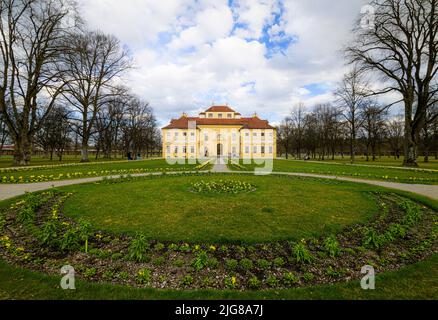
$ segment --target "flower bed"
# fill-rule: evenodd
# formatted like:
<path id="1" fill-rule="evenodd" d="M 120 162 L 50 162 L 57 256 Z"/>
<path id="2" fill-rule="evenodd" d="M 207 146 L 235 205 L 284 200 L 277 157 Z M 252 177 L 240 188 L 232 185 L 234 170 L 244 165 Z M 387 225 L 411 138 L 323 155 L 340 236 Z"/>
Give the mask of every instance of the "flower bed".
<path id="1" fill-rule="evenodd" d="M 234 194 L 238 193 L 251 192 L 256 190 L 256 186 L 250 183 L 238 180 L 219 180 L 215 181 L 208 181 L 210 182 L 203 181 L 197 182 L 192 184 L 190 190 L 197 193 L 229 193 Z"/>
<path id="2" fill-rule="evenodd" d="M 285 241 L 250 245 L 221 243 L 183 243 L 161 242 L 149 239 L 140 234 L 135 237 L 98 231 L 85 221 L 74 221 L 62 215 L 63 202 L 71 195 L 52 190 L 48 192 L 28 195 L 0 214 L 0 257 L 12 264 L 52 274 L 59 274 L 59 267 L 67 263 L 73 266 L 78 276 L 86 280 L 142 287 L 185 289 L 205 288 L 247 290 L 255 290 L 271 288 L 285 288 L 346 281 L 362 277 L 360 270 L 363 265 L 373 265 L 377 272 L 396 269 L 424 258 L 437 252 L 437 212 L 394 194 L 374 194 L 380 208 L 379 213 L 369 222 L 348 227 L 338 234 L 298 241 Z"/>

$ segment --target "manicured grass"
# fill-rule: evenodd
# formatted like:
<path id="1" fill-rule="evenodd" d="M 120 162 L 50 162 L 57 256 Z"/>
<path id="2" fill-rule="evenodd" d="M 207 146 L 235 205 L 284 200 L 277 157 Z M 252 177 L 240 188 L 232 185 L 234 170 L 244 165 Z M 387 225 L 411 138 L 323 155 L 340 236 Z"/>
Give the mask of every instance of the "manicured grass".
<path id="1" fill-rule="evenodd" d="M 317 162 L 297 160 L 293 160 L 275 159 L 273 165 L 273 172 L 294 172 L 318 174 L 342 176 L 348 176 L 363 179 L 389 181 L 419 184 L 438 184 L 438 171 L 424 170 L 420 169 L 416 170 L 400 168 L 390 168 L 386 167 L 370 166 L 343 164 L 324 162 Z M 246 170 L 254 170 L 255 167 L 263 167 L 263 165 L 247 164 L 241 159 L 239 164 L 243 164 Z M 230 166 L 231 169 L 238 170 L 236 167 Z"/>
<path id="2" fill-rule="evenodd" d="M 332 181 L 275 176 L 230 175 L 178 176 L 151 177 L 128 182 L 113 184 L 106 183 L 72 186 L 64 189 L 75 194 L 66 201 L 64 210 L 65 214 L 74 218 L 83 218 L 92 222 L 95 227 L 117 232 L 142 232 L 149 238 L 169 241 L 258 242 L 286 239 L 300 239 L 316 234 L 338 230 L 347 225 L 370 217 L 377 210 L 374 199 L 366 192 L 374 189 L 365 185 Z M 256 192 L 233 194 L 212 194 L 194 193 L 189 191 L 192 182 L 207 181 L 238 180 L 251 183 L 257 187 Z"/>
<path id="3" fill-rule="evenodd" d="M 394 157 L 389 157 L 385 156 L 379 157 L 374 161 L 372 161 L 371 156 L 369 161 L 366 161 L 366 156 L 357 156 L 355 160 L 355 164 L 369 165 L 376 166 L 386 166 L 403 167 L 403 156 L 399 159 L 395 159 Z M 423 157 L 420 157 L 417 161 L 420 169 L 431 169 L 438 170 L 438 159 L 435 159 L 433 155 L 429 157 L 429 162 L 425 163 Z M 337 156 L 334 160 L 331 158 L 323 160 L 324 162 L 335 163 L 341 163 L 350 164 L 350 159 L 348 156 L 344 156 L 344 158 Z"/>
<path id="4" fill-rule="evenodd" d="M 31 159 L 31 166 L 54 165 L 78 163 L 81 161 L 81 157 L 79 155 L 75 156 L 69 155 L 65 155 L 61 161 L 55 156 L 52 161 L 50 158 L 39 156 L 33 156 Z M 90 156 L 89 159 L 91 163 L 96 162 L 110 162 L 117 161 L 126 160 L 126 157 L 119 156 L 109 159 L 101 157 L 95 158 L 95 156 Z M 0 168 L 5 168 L 14 167 L 13 160 L 13 156 L 0 156 Z"/>
<path id="5" fill-rule="evenodd" d="M 153 159 L 155 160 L 132 161 L 106 162 L 100 163 L 78 164 L 68 164 L 60 166 L 36 167 L 21 168 L 17 170 L 7 169 L 0 170 L 0 182 L 9 182 L 12 176 L 15 180 L 13 181 L 21 183 L 60 180 L 64 180 L 87 177 L 94 176 L 102 176 L 139 173 L 159 171 L 171 171 L 194 170 L 197 165 L 193 164 L 171 164 L 163 159 Z M 16 181 L 19 177 L 21 181 Z M 29 179 L 32 181 L 27 181 Z"/>
<path id="6" fill-rule="evenodd" d="M 144 289 L 86 282 L 81 280 L 76 281 L 77 290 L 71 291 L 62 290 L 59 285 L 61 276 L 51 276 L 12 267 L 0 260 L 0 300 L 8 299 L 37 300 L 89 300 L 112 299 L 146 300 L 169 299 L 284 299 L 291 300 L 314 299 L 423 299 L 438 300 L 437 284 L 438 274 L 438 255 L 435 255 L 426 260 L 403 268 L 397 271 L 377 274 L 375 290 L 362 290 L 358 280 L 339 284 L 282 290 L 244 292 L 230 291 L 201 290 L 197 291 L 184 291 Z"/>

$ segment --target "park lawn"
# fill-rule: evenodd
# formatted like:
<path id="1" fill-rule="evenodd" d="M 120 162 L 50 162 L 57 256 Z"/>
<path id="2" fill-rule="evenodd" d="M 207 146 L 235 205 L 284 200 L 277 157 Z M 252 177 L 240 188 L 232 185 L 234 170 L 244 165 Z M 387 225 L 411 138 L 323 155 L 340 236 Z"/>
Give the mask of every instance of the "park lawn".
<path id="1" fill-rule="evenodd" d="M 286 172 L 305 173 L 327 175 L 344 176 L 362 179 L 387 181 L 418 184 L 438 184 L 438 171 L 417 169 L 393 168 L 373 166 L 357 165 L 323 162 L 318 162 L 298 160 L 275 159 L 273 165 L 273 172 Z M 252 171 L 257 167 L 262 167 L 265 165 L 258 165 L 253 162 L 247 165 L 244 160 L 240 160 L 240 164 L 245 168 L 238 168 L 232 165 L 228 167 L 233 170 L 247 170 Z"/>
<path id="2" fill-rule="evenodd" d="M 108 162 L 80 164 L 68 164 L 60 166 L 36 167 L 30 167 L 15 169 L 4 169 L 0 170 L 0 183 L 23 183 L 73 179 L 97 176 L 120 175 L 162 171 L 187 171 L 196 169 L 197 164 L 169 164 L 165 159 L 151 159 L 153 160 L 130 161 Z"/>
<path id="3" fill-rule="evenodd" d="M 33 156 L 31 159 L 31 166 L 41 166 L 54 165 L 71 164 L 80 163 L 81 159 L 80 155 L 72 156 L 74 155 L 65 155 L 61 161 L 55 156 L 52 161 L 49 157 L 37 156 Z M 89 156 L 90 163 L 101 162 L 110 162 L 126 160 L 126 157 L 118 156 L 110 159 L 101 157 L 96 158 L 95 156 Z M 13 160 L 13 156 L 0 156 L 0 168 L 7 168 L 14 167 Z"/>
<path id="4" fill-rule="evenodd" d="M 403 157 L 396 159 L 393 157 L 389 157 L 385 156 L 379 157 L 373 162 L 371 158 L 367 162 L 365 156 L 356 156 L 355 160 L 355 164 L 367 165 L 374 166 L 384 166 L 403 167 Z M 422 156 L 418 160 L 418 164 L 420 169 L 427 169 L 438 170 L 438 159 L 435 159 L 433 155 L 429 157 L 429 162 L 425 163 Z M 339 157 L 341 156 L 336 156 L 335 159 L 329 158 L 324 160 L 323 162 L 333 163 L 337 163 L 350 164 L 350 160 L 349 156 Z"/>
<path id="5" fill-rule="evenodd" d="M 372 195 L 367 193 L 375 188 L 365 185 L 342 182 L 281 176 L 227 175 L 195 175 L 152 177 L 137 179 L 133 181 L 113 184 L 106 182 L 73 186 L 61 189 L 74 194 L 65 202 L 63 213 L 75 219 L 82 218 L 92 222 L 94 227 L 109 231 L 127 233 L 141 232 L 149 238 L 162 241 L 213 242 L 263 242 L 287 239 L 296 240 L 324 233 L 335 232 L 350 224 L 366 219 L 376 213 L 377 206 Z M 254 184 L 257 188 L 255 192 L 235 194 L 212 194 L 194 193 L 190 191 L 191 183 L 199 181 L 238 180 Z"/>
<path id="6" fill-rule="evenodd" d="M 47 275 L 13 267 L 0 260 L 0 300 L 110 300 L 114 299 L 125 300 L 190 299 L 257 299 L 276 300 L 280 299 L 293 300 L 302 300 L 306 299 L 321 300 L 391 299 L 401 299 L 405 300 L 418 299 L 438 300 L 438 255 L 434 255 L 426 260 L 404 267 L 400 270 L 376 274 L 376 290 L 362 290 L 358 280 L 338 284 L 281 290 L 255 291 L 242 292 L 226 290 L 222 291 L 214 290 L 181 291 L 171 290 L 160 290 L 148 288 L 137 288 L 106 284 L 91 283 L 78 279 L 76 283 L 76 290 L 62 290 L 59 285 L 60 281 L 60 276 Z"/>

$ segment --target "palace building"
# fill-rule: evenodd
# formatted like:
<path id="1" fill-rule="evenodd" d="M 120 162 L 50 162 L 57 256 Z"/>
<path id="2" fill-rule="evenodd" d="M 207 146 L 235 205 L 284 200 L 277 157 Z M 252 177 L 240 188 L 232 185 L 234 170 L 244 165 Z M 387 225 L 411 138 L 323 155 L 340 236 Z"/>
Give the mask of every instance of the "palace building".
<path id="1" fill-rule="evenodd" d="M 219 157 L 242 158 L 276 158 L 276 129 L 270 125 L 268 121 L 260 119 L 256 114 L 251 117 L 244 117 L 239 113 L 227 106 L 212 106 L 207 110 L 200 113 L 198 117 L 190 117 L 185 113 L 178 119 L 171 120 L 170 124 L 162 129 L 163 143 L 163 154 L 165 158 L 200 158 Z"/>

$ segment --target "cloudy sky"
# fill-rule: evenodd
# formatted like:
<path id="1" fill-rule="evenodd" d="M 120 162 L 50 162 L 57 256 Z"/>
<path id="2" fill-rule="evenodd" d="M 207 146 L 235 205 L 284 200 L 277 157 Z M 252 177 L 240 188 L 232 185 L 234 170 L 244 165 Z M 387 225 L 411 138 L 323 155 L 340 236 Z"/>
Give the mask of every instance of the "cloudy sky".
<path id="1" fill-rule="evenodd" d="M 132 54 L 136 66 L 126 77 L 127 84 L 138 95 L 151 103 L 162 126 L 183 112 L 195 114 L 213 104 L 227 104 L 234 107 L 245 115 L 250 115 L 255 112 L 277 124 L 300 100 L 310 107 L 316 103 L 330 101 L 330 91 L 343 74 L 345 68 L 340 49 L 348 42 L 354 22 L 357 18 L 365 1 L 361 0 L 188 0 L 79 0 L 82 15 L 91 27 L 117 36 Z"/>

